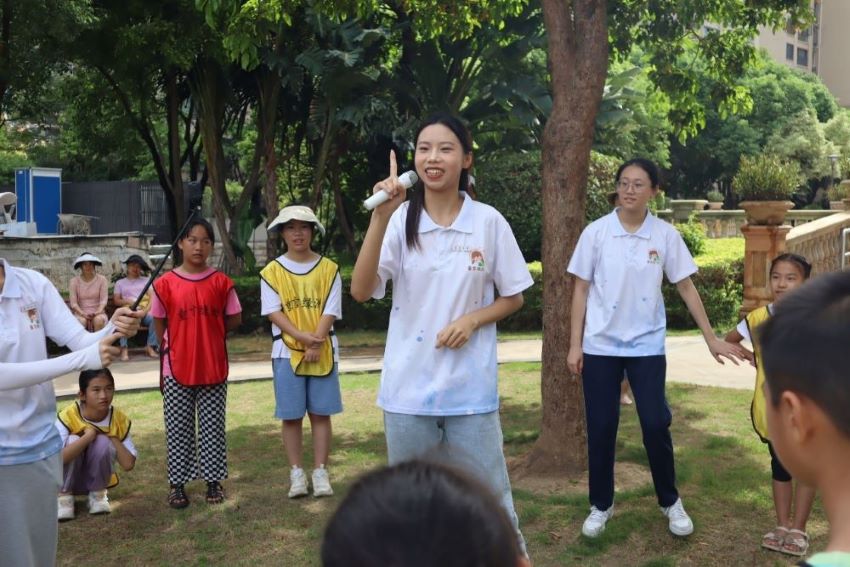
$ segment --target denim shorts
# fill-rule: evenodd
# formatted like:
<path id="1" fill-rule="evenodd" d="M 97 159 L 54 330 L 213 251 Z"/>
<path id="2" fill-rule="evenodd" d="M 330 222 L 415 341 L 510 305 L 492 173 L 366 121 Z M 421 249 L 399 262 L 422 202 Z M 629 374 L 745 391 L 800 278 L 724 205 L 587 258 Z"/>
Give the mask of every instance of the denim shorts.
<path id="1" fill-rule="evenodd" d="M 322 377 L 300 376 L 293 372 L 289 358 L 273 358 L 274 389 L 276 401 L 275 418 L 283 420 L 293 420 L 303 418 L 306 412 L 323 416 L 341 413 L 343 409 L 342 405 L 337 365 L 335 362 L 332 372 L 328 376 Z"/>

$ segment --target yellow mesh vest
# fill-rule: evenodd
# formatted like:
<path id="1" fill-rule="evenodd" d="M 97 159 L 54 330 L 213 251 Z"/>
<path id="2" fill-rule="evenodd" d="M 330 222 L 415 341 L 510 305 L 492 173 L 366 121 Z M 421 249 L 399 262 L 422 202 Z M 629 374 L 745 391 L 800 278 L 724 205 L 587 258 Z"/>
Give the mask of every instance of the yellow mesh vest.
<path id="1" fill-rule="evenodd" d="M 79 401 L 69 405 L 58 412 L 58 418 L 69 431 L 70 434 L 80 436 L 82 435 L 86 427 L 93 427 L 110 436 L 117 438 L 122 441 L 126 438 L 129 433 L 131 426 L 131 421 L 124 413 L 113 407 L 110 408 L 109 427 L 98 426 L 84 418 L 81 414 Z M 112 488 L 118 484 L 118 476 L 114 471 L 106 488 Z"/>
<path id="2" fill-rule="evenodd" d="M 751 408 L 751 417 L 754 429 L 761 439 L 766 442 L 769 440 L 766 417 L 766 400 L 763 390 L 765 376 L 758 337 L 758 327 L 771 316 L 766 305 L 751 311 L 745 318 L 753 347 L 756 365 L 756 383 Z"/>
<path id="3" fill-rule="evenodd" d="M 259 274 L 278 294 L 281 300 L 282 311 L 299 330 L 311 332 L 317 329 L 338 271 L 338 265 L 323 256 L 311 271 L 303 275 L 292 273 L 277 261 L 271 261 Z M 288 334 L 282 332 L 282 339 L 291 353 L 290 363 L 295 374 L 305 376 L 327 376 L 332 372 L 334 363 L 332 343 L 329 335 L 320 349 L 320 356 L 318 362 L 307 362 L 303 360 L 305 351 L 304 345 Z"/>

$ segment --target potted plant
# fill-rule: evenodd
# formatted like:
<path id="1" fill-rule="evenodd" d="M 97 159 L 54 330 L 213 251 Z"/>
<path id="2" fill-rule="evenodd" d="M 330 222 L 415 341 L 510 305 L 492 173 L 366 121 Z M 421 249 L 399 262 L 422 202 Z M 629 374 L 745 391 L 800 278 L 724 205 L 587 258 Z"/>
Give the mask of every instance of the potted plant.
<path id="1" fill-rule="evenodd" d="M 765 154 L 754 156 L 745 156 L 741 158 L 739 169 L 733 180 L 733 192 L 739 200 L 739 207 L 745 210 L 747 223 L 757 225 L 781 225 L 788 211 L 793 207 L 793 203 L 789 200 L 796 190 L 800 180 L 800 170 L 798 164 L 791 162 L 784 162 L 777 156 Z"/>
<path id="2" fill-rule="evenodd" d="M 706 194 L 706 198 L 708 201 L 708 210 L 721 210 L 725 199 L 723 194 L 717 189 L 712 189 Z"/>
<path id="3" fill-rule="evenodd" d="M 847 206 L 848 200 L 850 197 L 850 180 L 844 180 L 828 189 L 828 197 L 830 204 L 830 209 L 835 210 L 850 210 Z"/>

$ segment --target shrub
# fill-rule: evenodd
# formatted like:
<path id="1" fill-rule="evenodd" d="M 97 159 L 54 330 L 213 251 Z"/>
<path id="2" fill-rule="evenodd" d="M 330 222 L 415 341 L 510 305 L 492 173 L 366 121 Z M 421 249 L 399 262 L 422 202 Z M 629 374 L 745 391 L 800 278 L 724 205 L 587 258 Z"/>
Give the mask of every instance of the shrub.
<path id="1" fill-rule="evenodd" d="M 772 155 L 763 154 L 755 156 L 743 156 L 740 161 L 740 167 L 733 180 L 733 192 L 741 201 L 754 200 L 789 200 L 795 192 L 800 182 L 801 175 L 799 165 L 794 162 L 784 162 L 777 157 Z"/>
<path id="2" fill-rule="evenodd" d="M 689 216 L 687 223 L 675 223 L 674 225 L 682 237 L 691 255 L 695 257 L 703 253 L 705 248 L 706 232 L 705 228 L 702 223 L 697 220 L 695 212 Z"/>
<path id="3" fill-rule="evenodd" d="M 533 262 L 541 259 L 542 217 L 540 158 L 539 151 L 519 154 L 501 154 L 481 162 L 476 170 L 476 189 L 480 200 L 495 207 L 509 222 L 526 261 Z M 588 222 L 600 217 L 612 210 L 606 195 L 614 189 L 614 176 L 619 163 L 617 159 L 593 152 L 589 171 L 585 217 Z"/>
<path id="4" fill-rule="evenodd" d="M 706 198 L 708 201 L 713 203 L 722 202 L 725 200 L 723 193 L 715 189 L 712 189 L 706 194 Z"/>
<path id="5" fill-rule="evenodd" d="M 836 184 L 829 188 L 828 193 L 828 197 L 830 201 L 840 201 L 849 197 L 850 197 L 850 180 L 845 180 L 838 184 Z"/>
<path id="6" fill-rule="evenodd" d="M 743 296 L 743 238 L 729 238 L 727 239 L 714 239 L 706 241 L 706 252 L 696 259 L 699 270 L 692 278 L 704 304 L 709 320 L 715 328 L 728 329 L 738 323 L 738 314 Z M 667 315 L 667 326 L 672 329 L 693 329 L 695 324 L 686 306 L 677 292 L 675 285 L 665 282 L 662 288 Z"/>

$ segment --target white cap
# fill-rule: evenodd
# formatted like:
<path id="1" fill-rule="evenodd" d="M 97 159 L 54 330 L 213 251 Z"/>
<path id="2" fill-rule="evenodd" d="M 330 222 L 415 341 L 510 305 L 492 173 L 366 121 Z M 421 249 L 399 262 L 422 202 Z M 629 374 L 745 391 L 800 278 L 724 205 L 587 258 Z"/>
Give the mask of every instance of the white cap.
<path id="1" fill-rule="evenodd" d="M 292 220 L 297 220 L 305 222 L 313 223 L 323 237 L 325 234 L 325 229 L 318 219 L 313 211 L 309 207 L 303 206 L 296 205 L 284 207 L 277 216 L 268 226 L 266 230 L 270 231 L 281 225 L 279 228 L 282 228 L 282 225 Z"/>
<path id="2" fill-rule="evenodd" d="M 75 259 L 73 265 L 76 270 L 82 262 L 91 262 L 98 266 L 102 266 L 102 262 L 99 258 L 89 252 L 85 252 Z"/>

